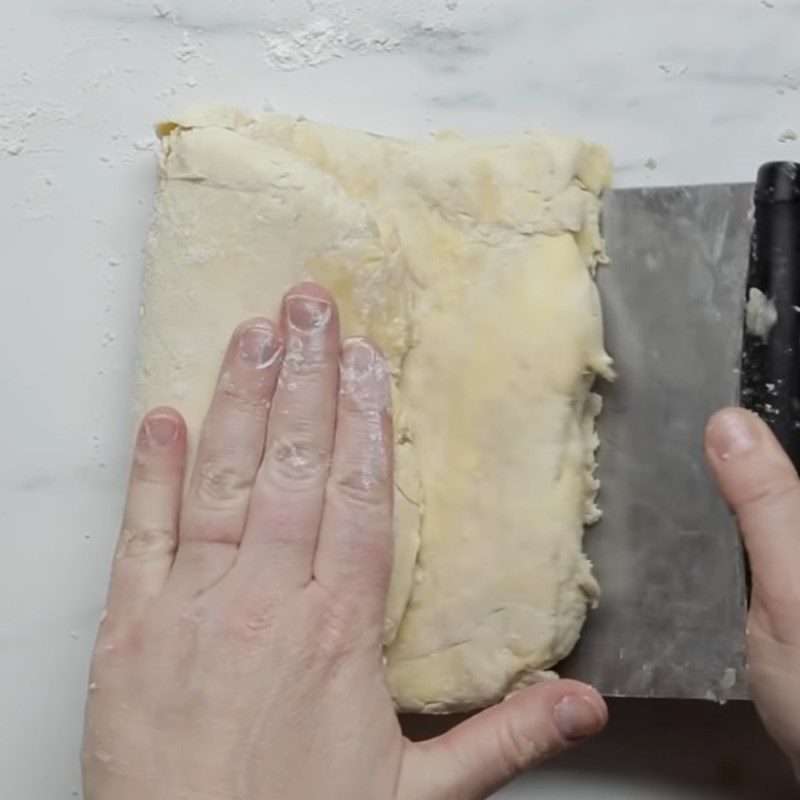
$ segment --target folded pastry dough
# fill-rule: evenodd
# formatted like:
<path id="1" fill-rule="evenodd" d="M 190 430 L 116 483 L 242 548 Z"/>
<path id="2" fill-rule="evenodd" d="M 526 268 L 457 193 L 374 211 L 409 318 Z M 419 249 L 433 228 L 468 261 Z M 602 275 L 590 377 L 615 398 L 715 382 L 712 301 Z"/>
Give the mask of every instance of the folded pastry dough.
<path id="1" fill-rule="evenodd" d="M 381 346 L 392 369 L 395 428 L 395 567 L 386 613 L 385 642 L 389 685 L 399 709 L 438 712 L 482 707 L 533 681 L 572 650 L 598 588 L 582 550 L 583 525 L 597 518 L 594 421 L 601 403 L 591 389 L 596 374 L 611 377 L 593 271 L 604 252 L 598 224 L 600 195 L 611 179 L 607 152 L 569 136 L 538 132 L 468 141 L 449 134 L 424 142 L 407 142 L 329 127 L 280 115 L 253 116 L 228 108 L 192 110 L 160 125 L 162 176 L 145 280 L 138 393 L 139 409 L 166 402 L 182 408 L 191 432 L 197 433 L 211 396 L 218 366 L 231 330 L 245 317 L 275 313 L 286 287 L 308 277 L 327 285 L 339 301 L 345 334 L 367 334 Z"/>

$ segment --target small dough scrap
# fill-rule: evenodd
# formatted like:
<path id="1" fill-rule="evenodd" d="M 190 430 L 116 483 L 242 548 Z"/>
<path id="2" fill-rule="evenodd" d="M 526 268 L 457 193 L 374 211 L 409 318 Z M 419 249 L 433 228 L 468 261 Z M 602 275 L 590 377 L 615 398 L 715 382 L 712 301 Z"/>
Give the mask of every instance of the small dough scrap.
<path id="1" fill-rule="evenodd" d="M 399 710 L 437 713 L 483 707 L 538 679 L 572 650 L 598 588 L 582 549 L 583 525 L 596 520 L 595 424 L 601 401 L 591 390 L 595 375 L 614 376 L 604 348 L 601 313 L 592 271 L 605 257 L 599 227 L 600 195 L 611 179 L 607 151 L 570 136 L 541 132 L 474 140 L 447 134 L 426 142 L 408 142 L 335 128 L 276 114 L 256 116 L 225 107 L 190 110 L 157 127 L 163 141 L 161 183 L 145 281 L 138 388 L 138 410 L 166 402 L 182 408 L 195 443 L 230 332 L 245 317 L 276 313 L 283 292 L 295 281 L 312 278 L 330 287 L 340 305 L 345 335 L 367 334 L 382 347 L 392 372 L 395 433 L 395 566 L 386 610 L 385 641 L 388 684 Z"/>
<path id="2" fill-rule="evenodd" d="M 778 316 L 774 300 L 755 287 L 751 287 L 749 291 L 745 311 L 745 319 L 747 332 L 753 336 L 760 338 L 766 343 L 773 328 L 777 322 Z"/>

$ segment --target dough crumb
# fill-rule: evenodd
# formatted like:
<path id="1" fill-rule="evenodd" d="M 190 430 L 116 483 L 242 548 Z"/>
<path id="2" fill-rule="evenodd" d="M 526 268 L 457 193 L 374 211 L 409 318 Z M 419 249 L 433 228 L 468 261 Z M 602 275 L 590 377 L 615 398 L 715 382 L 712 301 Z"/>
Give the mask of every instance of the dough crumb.
<path id="1" fill-rule="evenodd" d="M 779 133 L 778 137 L 778 141 L 783 143 L 792 141 L 796 141 L 798 138 L 798 134 L 795 129 L 790 127 L 786 127 Z"/>
<path id="2" fill-rule="evenodd" d="M 719 703 L 724 705 L 728 700 L 732 689 L 734 688 L 737 682 L 737 674 L 735 669 L 731 668 L 727 668 L 724 672 L 719 685 L 719 695 L 717 699 Z"/>
<path id="3" fill-rule="evenodd" d="M 657 168 L 658 164 L 656 160 L 652 157 L 647 159 L 644 163 L 644 167 L 649 170 L 653 170 Z"/>
<path id="4" fill-rule="evenodd" d="M 769 298 L 758 288 L 752 287 L 749 292 L 746 308 L 746 328 L 748 333 L 759 338 L 766 342 L 772 329 L 777 321 L 777 310 L 773 300 Z"/>

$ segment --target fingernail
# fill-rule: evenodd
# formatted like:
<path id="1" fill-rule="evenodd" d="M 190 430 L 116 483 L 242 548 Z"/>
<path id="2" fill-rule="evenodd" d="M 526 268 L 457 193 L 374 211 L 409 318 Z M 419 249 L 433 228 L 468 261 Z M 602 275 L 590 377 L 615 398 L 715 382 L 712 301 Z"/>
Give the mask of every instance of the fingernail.
<path id="1" fill-rule="evenodd" d="M 758 420 L 752 413 L 742 410 L 728 410 L 719 413 L 713 418 L 708 430 L 708 441 L 710 447 L 720 460 L 727 460 L 732 457 L 745 454 L 755 446 L 757 439 L 756 425 Z"/>
<path id="2" fill-rule="evenodd" d="M 342 357 L 342 366 L 345 373 L 350 372 L 353 377 L 364 377 L 372 371 L 377 360 L 377 354 L 374 348 L 362 339 L 350 339 L 343 342 Z"/>
<path id="3" fill-rule="evenodd" d="M 144 426 L 147 441 L 151 446 L 158 447 L 166 447 L 176 440 L 178 429 L 178 423 L 173 417 L 167 416 L 155 416 L 147 419 Z"/>
<path id="4" fill-rule="evenodd" d="M 580 695 L 572 695 L 564 698 L 556 705 L 553 711 L 553 719 L 556 726 L 563 737 L 572 740 L 581 739 L 599 732 L 605 726 L 605 717 L 592 701 Z"/>
<path id="5" fill-rule="evenodd" d="M 269 366 L 274 363 L 281 350 L 281 343 L 274 331 L 266 327 L 257 325 L 245 329 L 239 335 L 239 353 L 243 361 L 249 365 L 258 369 Z"/>
<path id="6" fill-rule="evenodd" d="M 326 327 L 331 318 L 331 305 L 327 301 L 317 298 L 301 295 L 291 295 L 286 298 L 285 304 L 287 319 L 291 327 L 300 332 L 307 333 L 321 330 Z"/>
<path id="7" fill-rule="evenodd" d="M 368 411 L 382 411 L 388 408 L 391 402 L 387 368 L 385 362 L 376 349 L 363 339 L 351 339 L 344 342 L 342 348 L 340 375 L 340 393 L 351 398 L 359 408 Z"/>

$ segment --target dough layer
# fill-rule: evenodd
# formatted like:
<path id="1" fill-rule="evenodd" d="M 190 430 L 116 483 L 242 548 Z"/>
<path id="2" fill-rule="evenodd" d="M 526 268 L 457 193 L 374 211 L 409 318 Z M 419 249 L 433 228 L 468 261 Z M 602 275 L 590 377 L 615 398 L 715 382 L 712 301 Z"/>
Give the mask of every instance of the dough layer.
<path id="1" fill-rule="evenodd" d="M 604 351 L 600 307 L 592 272 L 605 255 L 599 231 L 600 194 L 612 177 L 607 152 L 573 137 L 540 132 L 470 141 L 448 134 L 426 142 L 407 142 L 329 127 L 279 115 L 252 116 L 230 108 L 192 110 L 160 125 L 162 176 L 145 280 L 138 393 L 139 410 L 164 402 L 181 407 L 196 440 L 230 331 L 245 317 L 275 313 L 286 287 L 308 277 L 328 285 L 340 304 L 345 335 L 367 334 L 382 347 L 392 372 L 395 428 L 395 568 L 386 612 L 385 639 L 389 687 L 400 710 L 441 712 L 482 707 L 535 680 L 572 650 L 598 588 L 582 550 L 583 527 L 597 518 L 594 421 L 601 404 L 591 389 L 596 374 L 612 377 L 610 358 Z"/>

